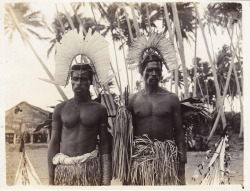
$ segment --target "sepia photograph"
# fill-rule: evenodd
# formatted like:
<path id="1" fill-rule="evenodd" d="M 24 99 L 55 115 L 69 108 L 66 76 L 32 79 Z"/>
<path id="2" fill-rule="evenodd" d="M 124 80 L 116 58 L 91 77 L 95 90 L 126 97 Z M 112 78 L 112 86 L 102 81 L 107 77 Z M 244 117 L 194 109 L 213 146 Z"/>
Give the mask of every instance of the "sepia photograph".
<path id="1" fill-rule="evenodd" d="M 246 190 L 245 144 L 247 139 L 245 133 L 245 110 L 247 106 L 243 100 L 246 83 L 245 60 L 244 43 L 246 28 L 245 10 L 249 10 L 250 3 L 238 1 L 189 1 L 185 2 L 171 1 L 156 2 L 76 1 L 2 1 L 1 6 L 1 47 L 3 55 L 1 62 L 1 144 L 1 188 L 12 189 L 33 187 L 39 189 L 63 188 L 60 186 L 70 186 L 78 189 L 91 186 L 107 186 L 124 189 L 139 188 L 146 189 L 180 189 L 191 186 L 204 190 L 219 186 L 233 190 Z"/>

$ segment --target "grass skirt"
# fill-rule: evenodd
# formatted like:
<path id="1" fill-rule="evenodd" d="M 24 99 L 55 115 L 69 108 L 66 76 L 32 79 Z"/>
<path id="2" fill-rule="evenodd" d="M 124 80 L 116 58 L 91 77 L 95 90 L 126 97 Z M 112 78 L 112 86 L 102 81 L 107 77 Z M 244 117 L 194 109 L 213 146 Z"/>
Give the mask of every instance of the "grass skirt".
<path id="1" fill-rule="evenodd" d="M 143 137 L 138 137 L 134 140 L 133 144 L 133 148 L 132 163 L 130 170 L 130 183 L 128 184 L 135 185 L 179 185 L 178 172 L 178 153 L 176 145 L 173 141 L 169 140 L 162 142 L 156 140 L 152 141 L 145 135 L 141 136 Z"/>
<path id="2" fill-rule="evenodd" d="M 93 157 L 95 158 L 88 159 L 83 163 L 78 163 L 66 165 L 62 164 L 58 164 L 55 169 L 55 176 L 54 181 L 55 185 L 59 185 L 80 186 L 90 186 L 101 185 L 101 174 L 100 161 L 99 157 Z"/>

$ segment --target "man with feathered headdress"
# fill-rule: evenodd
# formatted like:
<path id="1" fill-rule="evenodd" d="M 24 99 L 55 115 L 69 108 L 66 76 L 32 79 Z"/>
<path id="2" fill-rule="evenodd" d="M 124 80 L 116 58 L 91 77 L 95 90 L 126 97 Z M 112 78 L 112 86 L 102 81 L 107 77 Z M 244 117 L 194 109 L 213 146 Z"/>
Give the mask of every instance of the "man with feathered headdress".
<path id="1" fill-rule="evenodd" d="M 162 68 L 164 64 L 169 69 L 176 67 L 177 63 L 176 53 L 172 42 L 166 39 L 164 33 L 153 33 L 149 35 L 148 39 L 144 36 L 140 36 L 132 45 L 129 50 L 127 60 L 129 65 L 137 63 L 139 68 L 139 72 L 142 76 L 144 81 L 144 89 L 130 96 L 129 100 L 128 109 L 131 112 L 133 120 L 133 129 L 134 137 L 132 149 L 132 163 L 130 169 L 130 176 L 128 184 L 145 185 L 185 185 L 185 174 L 186 152 L 184 133 L 182 126 L 182 122 L 180 110 L 180 103 L 178 97 L 174 94 L 159 86 L 162 76 Z"/>
<path id="2" fill-rule="evenodd" d="M 104 38 L 96 31 L 93 35 L 90 29 L 85 38 L 74 29 L 65 34 L 60 42 L 57 46 L 55 59 L 56 63 L 55 83 L 61 85 L 66 85 L 71 77 L 72 89 L 74 93 L 74 97 L 57 105 L 54 109 L 52 127 L 52 135 L 48 151 L 49 177 L 49 183 L 52 185 L 71 185 L 75 186 L 84 185 L 110 185 L 111 179 L 111 145 L 112 139 L 111 135 L 108 131 L 108 117 L 106 108 L 102 105 L 92 100 L 90 96 L 90 85 L 97 84 L 103 87 L 110 79 L 108 73 L 109 59 L 108 46 Z"/>

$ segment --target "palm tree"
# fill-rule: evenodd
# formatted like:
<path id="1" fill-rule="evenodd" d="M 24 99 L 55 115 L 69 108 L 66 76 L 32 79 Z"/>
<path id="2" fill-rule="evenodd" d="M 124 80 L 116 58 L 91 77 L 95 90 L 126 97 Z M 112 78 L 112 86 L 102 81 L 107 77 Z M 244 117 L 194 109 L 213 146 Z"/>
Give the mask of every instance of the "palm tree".
<path id="1" fill-rule="evenodd" d="M 203 24 L 200 17 L 197 7 L 196 3 L 195 6 L 195 7 L 197 14 L 197 16 L 202 33 L 206 48 L 210 63 L 212 67 L 212 72 L 215 84 L 216 90 L 217 106 L 218 107 L 220 111 L 219 113 L 221 116 L 223 127 L 227 126 L 226 125 L 226 121 L 223 109 L 224 108 L 220 107 L 220 106 L 224 105 L 220 102 L 222 101 L 220 91 L 220 89 L 217 77 L 215 64 L 214 63 L 209 50 L 208 45 L 207 39 L 205 35 Z"/>
<path id="2" fill-rule="evenodd" d="M 177 40 L 179 47 L 179 52 L 181 60 L 182 66 L 183 75 L 184 83 L 184 94 L 185 98 L 187 98 L 189 97 L 188 84 L 187 72 L 185 60 L 184 48 L 182 34 L 181 35 L 181 30 L 179 18 L 177 9 L 176 4 L 177 3 L 172 3 L 172 7 L 173 15 L 174 24 L 176 31 L 175 29 L 177 36 Z"/>
<path id="3" fill-rule="evenodd" d="M 195 25 L 196 19 L 194 5 L 191 3 L 176 3 L 176 8 L 177 6 L 179 20 L 181 27 L 181 34 L 183 39 L 187 40 L 188 43 L 190 38 L 191 39 L 194 40 L 193 37 L 195 29 Z M 166 3 L 169 14 L 170 21 L 173 22 L 174 18 L 173 20 L 174 15 L 172 9 L 171 3 Z M 164 18 L 163 16 L 164 31 L 167 31 L 168 29 L 168 28 L 165 16 Z M 175 35 L 177 35 L 176 32 Z"/>
<path id="4" fill-rule="evenodd" d="M 130 46 L 131 40 L 129 35 L 129 31 L 125 16 L 125 11 L 121 3 L 96 3 L 99 10 L 102 18 L 106 18 L 109 24 L 106 26 L 106 30 L 104 30 L 103 35 L 105 35 L 112 30 L 114 39 L 118 42 L 121 38 L 124 39 L 127 45 Z M 157 30 L 157 22 L 162 20 L 164 29 L 163 28 L 163 32 L 169 31 L 165 19 L 163 6 L 158 3 L 134 3 L 134 9 L 138 17 L 137 20 L 139 27 L 140 32 L 146 34 L 150 32 L 149 28 L 149 24 L 148 20 L 150 20 L 150 27 Z M 195 17 L 194 6 L 190 3 L 177 3 L 178 14 L 181 25 L 181 33 L 184 39 L 188 40 L 190 37 L 192 40 L 192 33 L 194 33 L 195 23 Z M 133 19 L 129 18 L 129 21 L 131 25 L 131 29 L 133 38 L 137 37 L 136 36 L 136 31 L 133 25 Z M 170 18 L 171 22 L 173 22 L 173 15 L 172 11 L 171 4 L 167 4 L 168 10 L 169 8 Z M 120 22 L 121 34 L 120 38 L 119 37 L 118 22 L 114 19 L 118 17 Z M 125 3 L 125 9 L 129 7 L 129 3 Z M 147 8 L 148 12 L 149 18 L 147 18 Z"/>
<path id="5" fill-rule="evenodd" d="M 101 14 L 101 18 L 103 18 L 107 24 L 104 29 L 102 33 L 105 37 L 110 31 L 114 41 L 121 41 L 121 45 L 120 48 L 123 48 L 124 44 L 130 46 L 132 39 L 136 38 L 136 31 L 139 30 L 141 34 L 149 34 L 151 29 L 153 30 L 158 28 L 159 21 L 163 20 L 164 30 L 165 33 L 168 29 L 163 12 L 164 12 L 164 8 L 161 4 L 153 3 L 134 3 L 132 7 L 127 3 L 95 3 L 95 8 L 97 8 Z M 189 40 L 189 38 L 192 38 L 192 33 L 194 33 L 195 23 L 195 14 L 194 7 L 192 3 L 177 3 L 178 14 L 181 27 L 181 34 L 183 38 Z M 187 76 L 185 70 L 185 64 L 184 62 L 183 71 L 185 84 L 185 88 L 188 95 L 188 87 Z M 170 14 L 169 14 L 171 22 L 173 23 L 173 16 L 171 4 L 167 4 Z M 133 19 L 129 18 L 126 13 L 131 7 L 132 13 L 134 9 Z M 133 21 L 134 22 L 138 23 L 138 29 L 136 30 L 136 25 L 133 25 Z M 181 42 L 178 43 L 181 44 Z M 177 74 L 178 77 L 178 71 Z"/>
<path id="6" fill-rule="evenodd" d="M 218 26 L 225 28 L 231 23 L 233 22 L 237 22 L 237 20 L 242 18 L 242 4 L 240 3 L 210 3 L 207 7 L 209 15 L 210 18 L 212 22 Z"/>
<path id="7" fill-rule="evenodd" d="M 173 42 L 176 40 L 177 47 L 179 44 L 179 52 L 181 57 L 183 70 L 182 72 L 184 76 L 184 81 L 185 97 L 189 96 L 187 74 L 186 66 L 184 56 L 184 51 L 183 40 L 181 39 L 185 39 L 189 42 L 188 36 L 189 37 L 193 38 L 190 34 L 194 33 L 195 23 L 195 17 L 194 6 L 190 3 L 167 3 L 163 5 L 162 12 L 163 20 L 164 32 L 168 31 L 169 33 L 170 38 Z M 176 69 L 175 72 L 175 91 L 178 95 L 178 83 L 179 85 L 178 79 L 179 73 Z M 174 41 L 174 36 L 172 33 L 172 29 L 171 24 L 175 29 L 174 33 L 176 37 Z"/>
<path id="8" fill-rule="evenodd" d="M 134 6 L 135 9 L 138 13 L 139 19 L 138 17 L 139 25 L 140 29 L 142 29 L 142 32 L 147 34 L 150 33 L 151 30 L 157 29 L 157 25 L 156 22 L 159 21 L 162 15 L 162 8 L 159 4 L 155 3 L 135 3 Z"/>
<path id="9" fill-rule="evenodd" d="M 51 28 L 50 30 L 55 36 L 54 38 L 50 39 L 50 43 L 51 45 L 47 52 L 47 53 L 48 58 L 54 49 L 57 42 L 60 42 L 61 39 L 63 34 L 68 31 L 73 29 L 69 23 L 70 22 L 65 13 L 59 12 L 55 15 L 54 20 L 51 25 L 52 30 Z M 92 30 L 93 31 L 100 31 L 104 29 L 104 25 L 100 24 L 96 24 L 93 18 L 89 17 L 83 17 L 83 13 L 81 12 L 80 11 L 81 5 L 82 7 L 81 3 L 74 3 L 73 5 L 72 3 L 72 8 L 74 11 L 74 15 L 69 17 L 72 23 L 73 23 L 73 27 L 79 30 L 81 25 L 83 27 L 84 31 L 88 31 L 90 27 Z"/>
<path id="10" fill-rule="evenodd" d="M 9 34 L 9 39 L 12 39 L 14 32 L 18 32 L 20 35 L 24 43 L 29 45 L 29 46 L 36 57 L 51 80 L 54 81 L 54 77 L 53 76 L 48 69 L 45 64 L 42 60 L 37 53 L 35 49 L 32 45 L 29 40 L 29 35 L 34 35 L 40 39 L 45 39 L 39 35 L 34 29 L 34 27 L 45 28 L 46 24 L 43 20 L 40 12 L 32 12 L 30 7 L 28 3 L 23 3 L 7 4 L 6 2 L 5 7 L 6 12 L 5 17 L 5 31 L 8 36 Z M 58 85 L 55 85 L 58 91 L 64 100 L 68 100 L 66 96 L 62 90 Z"/>
<path id="11" fill-rule="evenodd" d="M 214 97 L 216 97 L 216 92 L 215 88 L 214 81 L 212 78 L 212 72 L 211 67 L 210 67 L 208 62 L 202 62 L 200 58 L 196 58 L 197 68 L 196 74 L 197 80 L 196 86 L 197 92 L 197 97 L 202 97 L 204 98 L 206 103 L 210 105 L 208 106 L 214 106 Z M 191 81 L 193 84 L 194 78 L 194 67 L 190 69 L 189 68 L 188 73 Z"/>
<path id="12" fill-rule="evenodd" d="M 240 3 L 212 3 L 207 6 L 209 14 L 208 15 L 210 18 L 212 22 L 224 29 L 226 28 L 230 38 L 231 38 L 231 45 L 230 49 L 234 50 L 235 53 L 241 70 L 241 63 L 242 63 L 240 55 L 239 56 L 240 51 L 236 52 L 234 47 L 232 44 L 232 37 L 234 33 L 234 29 L 233 31 L 235 25 L 238 25 L 238 27 L 241 31 L 242 8 L 242 4 Z M 235 66 L 233 66 L 233 72 L 236 80 L 237 90 L 240 99 L 240 103 L 241 113 L 243 113 L 243 106 L 241 98 L 242 94 L 239 81 L 237 77 L 237 72 L 235 68 Z M 240 135 L 238 136 L 242 137 L 243 131 L 243 115 L 241 115 L 241 126 Z M 232 36 L 230 33 L 230 28 L 232 28 Z M 237 50 L 237 48 L 241 51 L 241 47 L 236 47 Z M 240 36 L 237 38 L 241 38 L 241 34 Z"/>

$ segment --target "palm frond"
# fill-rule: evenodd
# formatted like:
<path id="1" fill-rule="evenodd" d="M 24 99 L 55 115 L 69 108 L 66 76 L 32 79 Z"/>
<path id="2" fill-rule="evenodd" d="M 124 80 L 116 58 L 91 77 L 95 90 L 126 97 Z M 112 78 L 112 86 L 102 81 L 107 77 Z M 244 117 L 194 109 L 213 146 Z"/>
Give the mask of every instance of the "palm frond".
<path id="1" fill-rule="evenodd" d="M 33 30 L 29 28 L 26 28 L 27 31 L 30 31 L 28 32 L 35 36 L 40 40 L 47 40 L 51 38 L 47 37 L 43 37 Z"/>
<path id="2" fill-rule="evenodd" d="M 47 57 L 49 57 L 52 52 L 52 51 L 54 48 L 56 44 L 56 43 L 57 42 L 53 43 L 50 47 L 47 52 Z M 57 41 L 55 39 L 52 40 Z"/>
<path id="3" fill-rule="evenodd" d="M 27 25 L 34 27 L 39 27 L 37 28 L 41 27 L 44 27 L 45 26 L 44 23 L 40 22 L 42 21 L 34 20 L 25 20 L 24 24 Z"/>

